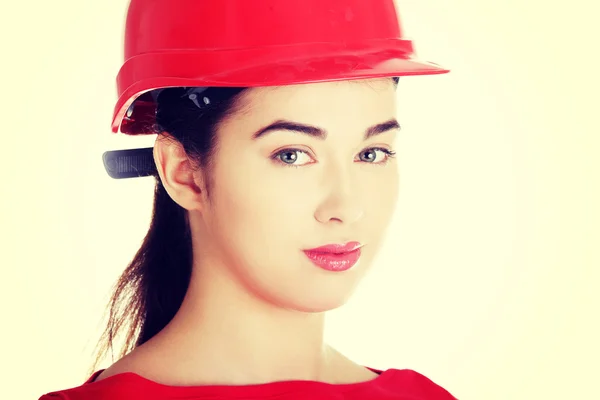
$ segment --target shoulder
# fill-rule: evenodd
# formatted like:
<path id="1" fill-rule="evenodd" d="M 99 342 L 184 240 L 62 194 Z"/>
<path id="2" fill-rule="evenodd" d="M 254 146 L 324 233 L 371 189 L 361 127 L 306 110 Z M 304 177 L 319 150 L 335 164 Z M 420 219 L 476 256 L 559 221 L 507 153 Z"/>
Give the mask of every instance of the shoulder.
<path id="1" fill-rule="evenodd" d="M 136 379 L 130 374 L 121 374 L 110 376 L 99 381 L 94 380 L 105 370 L 101 370 L 94 373 L 89 379 L 79 386 L 53 391 L 43 395 L 37 400 L 103 400 L 107 399 L 116 400 L 133 400 L 138 399 L 151 400 L 155 400 L 157 394 L 152 392 L 143 381 Z"/>
<path id="2" fill-rule="evenodd" d="M 394 386 L 395 386 L 404 393 L 410 393 L 416 399 L 441 400 L 457 400 L 448 390 L 438 384 L 428 377 L 423 374 L 411 369 L 392 369 L 394 378 Z"/>
<path id="3" fill-rule="evenodd" d="M 43 395 L 37 400 L 68 400 L 68 397 L 65 397 L 65 395 L 59 392 L 55 392 L 51 393 L 48 393 L 44 395 Z"/>

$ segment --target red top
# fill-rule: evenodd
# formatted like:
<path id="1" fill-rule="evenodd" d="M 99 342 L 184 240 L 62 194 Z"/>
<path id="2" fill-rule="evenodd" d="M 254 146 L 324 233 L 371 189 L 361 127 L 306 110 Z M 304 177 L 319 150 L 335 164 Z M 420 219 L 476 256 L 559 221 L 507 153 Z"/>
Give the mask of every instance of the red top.
<path id="1" fill-rule="evenodd" d="M 236 399 L 317 400 L 323 399 L 338 400 L 456 400 L 450 393 L 423 375 L 408 369 L 390 369 L 383 371 L 370 369 L 380 375 L 371 381 L 349 384 L 331 384 L 314 381 L 287 381 L 241 386 L 171 386 L 158 383 L 131 372 L 116 374 L 97 382 L 92 382 L 103 370 L 97 371 L 81 386 L 49 393 L 42 396 L 39 400 L 182 400 L 232 400 Z"/>

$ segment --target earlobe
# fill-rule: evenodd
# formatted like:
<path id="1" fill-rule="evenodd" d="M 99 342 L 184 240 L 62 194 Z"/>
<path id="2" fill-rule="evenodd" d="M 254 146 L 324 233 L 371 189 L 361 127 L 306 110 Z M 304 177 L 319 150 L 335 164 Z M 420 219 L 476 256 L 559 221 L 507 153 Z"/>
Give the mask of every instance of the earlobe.
<path id="1" fill-rule="evenodd" d="M 196 175 L 188 156 L 180 143 L 168 134 L 159 134 L 156 140 L 153 151 L 153 155 L 157 170 L 162 183 L 169 196 L 181 207 L 190 211 L 199 209 L 203 192 L 201 184 Z"/>

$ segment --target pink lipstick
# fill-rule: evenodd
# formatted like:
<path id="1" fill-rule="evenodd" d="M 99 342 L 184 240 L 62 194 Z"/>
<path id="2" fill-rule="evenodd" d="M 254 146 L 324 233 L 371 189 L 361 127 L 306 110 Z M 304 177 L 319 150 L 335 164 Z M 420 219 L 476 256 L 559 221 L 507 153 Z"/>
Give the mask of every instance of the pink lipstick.
<path id="1" fill-rule="evenodd" d="M 304 250 L 304 252 L 313 263 L 319 267 L 329 271 L 346 271 L 356 264 L 360 257 L 361 253 L 361 244 L 358 242 L 350 242 L 346 244 L 331 244 L 308 250 Z"/>

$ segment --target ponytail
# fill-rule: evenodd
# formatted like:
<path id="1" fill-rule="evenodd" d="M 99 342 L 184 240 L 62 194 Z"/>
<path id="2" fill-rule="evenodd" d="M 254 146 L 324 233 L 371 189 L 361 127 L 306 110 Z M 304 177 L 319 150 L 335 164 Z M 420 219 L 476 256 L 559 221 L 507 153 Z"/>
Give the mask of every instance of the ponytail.
<path id="1" fill-rule="evenodd" d="M 117 281 L 107 308 L 108 321 L 96 348 L 96 357 L 88 373 L 92 374 L 110 349 L 114 363 L 113 344 L 117 336 L 124 335 L 120 358 L 147 341 L 163 329 L 173 318 L 181 306 L 190 282 L 193 260 L 192 242 L 187 210 L 175 203 L 164 187 L 159 176 L 155 173 L 156 185 L 150 226 L 141 246 L 128 266 Z M 190 159 L 209 170 L 216 143 L 216 127 L 223 119 L 237 110 L 238 100 L 245 88 L 212 88 L 202 91 L 202 96 L 211 100 L 201 103 L 193 101 L 194 88 L 167 88 L 156 92 L 156 122 L 154 129 L 157 134 L 166 132 L 181 144 Z"/>
<path id="2" fill-rule="evenodd" d="M 192 267 L 192 248 L 191 235 L 186 211 L 171 199 L 158 176 L 155 176 L 156 184 L 151 224 L 140 248 L 117 282 L 109 306 L 109 322 L 102 335 L 98 347 L 99 351 L 88 375 L 95 371 L 99 363 L 109 350 L 113 353 L 113 343 L 117 333 L 126 331 L 126 335 L 119 359 L 136 347 L 144 343 L 163 329 L 175 315 L 182 303 L 189 284 Z M 123 329 L 127 324 L 129 329 Z"/>

